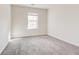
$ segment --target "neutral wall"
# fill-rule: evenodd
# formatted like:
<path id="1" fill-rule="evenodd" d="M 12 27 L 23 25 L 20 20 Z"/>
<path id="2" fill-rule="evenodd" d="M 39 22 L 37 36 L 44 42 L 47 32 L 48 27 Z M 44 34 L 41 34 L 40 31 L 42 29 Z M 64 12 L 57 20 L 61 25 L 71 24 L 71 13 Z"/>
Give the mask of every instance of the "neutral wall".
<path id="1" fill-rule="evenodd" d="M 47 33 L 47 10 L 45 9 L 33 8 L 29 7 L 25 7 L 16 5 L 12 5 L 12 9 L 11 7 L 12 11 L 12 28 L 11 33 L 12 37 L 20 37 L 27 36 L 40 35 L 46 35 Z M 33 31 L 33 29 L 29 30 L 27 28 L 27 23 L 28 19 L 27 18 L 27 13 L 30 12 L 34 12 L 38 13 L 39 17 L 39 21 L 38 19 L 39 25 L 38 23 L 39 28 L 38 29 L 34 29 Z"/>
<path id="2" fill-rule="evenodd" d="M 10 26 L 10 5 L 5 5 L 7 4 L 3 5 L 5 4 L 1 5 L 0 3 L 0 53 L 1 53 L 8 43 L 8 39 Z"/>
<path id="3" fill-rule="evenodd" d="M 59 39 L 63 40 L 75 45 L 79 46 L 79 5 L 55 5 L 50 9 L 49 10 L 48 23 L 48 34 Z"/>

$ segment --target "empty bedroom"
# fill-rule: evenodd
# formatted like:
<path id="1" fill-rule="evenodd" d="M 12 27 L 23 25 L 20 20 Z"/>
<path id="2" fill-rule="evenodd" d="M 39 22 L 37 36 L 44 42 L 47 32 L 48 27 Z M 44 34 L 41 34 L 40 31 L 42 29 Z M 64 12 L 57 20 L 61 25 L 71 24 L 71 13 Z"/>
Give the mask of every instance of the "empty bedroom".
<path id="1" fill-rule="evenodd" d="M 72 4 L 1 4 L 0 7 L 1 10 L 0 11 L 1 12 L 0 17 L 1 21 L 0 22 L 1 25 L 0 26 L 1 30 L 0 28 L 1 35 L 0 33 L 1 36 L 0 41 L 0 54 L 3 55 L 79 55 L 79 6 L 77 3 L 76 5 Z"/>

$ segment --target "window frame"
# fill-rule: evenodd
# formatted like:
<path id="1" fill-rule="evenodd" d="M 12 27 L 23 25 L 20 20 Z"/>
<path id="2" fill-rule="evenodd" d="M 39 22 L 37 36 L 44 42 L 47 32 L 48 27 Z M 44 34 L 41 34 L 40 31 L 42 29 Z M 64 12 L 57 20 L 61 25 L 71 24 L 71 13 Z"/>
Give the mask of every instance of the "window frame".
<path id="1" fill-rule="evenodd" d="M 39 28 L 38 24 L 39 26 L 38 22 L 39 24 L 38 19 L 39 19 L 38 13 L 33 12 L 29 12 L 27 15 L 27 20 L 28 18 L 27 25 L 27 29 L 30 29 L 28 30 L 33 29 L 31 30 L 35 29 L 38 29 Z M 38 20 L 30 20 L 30 21 L 34 22 L 33 21 L 35 22 L 36 21 L 36 25 L 35 26 L 37 27 L 33 28 L 30 28 L 33 26 L 29 27 L 30 25 L 29 24 L 29 18 L 30 16 L 34 17 L 32 16 L 36 17 L 34 16 L 38 17 L 36 19 Z"/>

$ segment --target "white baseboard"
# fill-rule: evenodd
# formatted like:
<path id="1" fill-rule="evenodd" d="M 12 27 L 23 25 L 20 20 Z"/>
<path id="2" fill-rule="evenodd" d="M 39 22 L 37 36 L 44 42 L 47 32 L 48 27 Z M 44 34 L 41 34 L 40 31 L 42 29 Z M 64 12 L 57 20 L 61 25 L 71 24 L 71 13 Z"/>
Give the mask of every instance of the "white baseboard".
<path id="1" fill-rule="evenodd" d="M 75 46 L 79 47 L 79 44 L 74 43 L 67 40 L 63 40 L 63 39 L 57 36 L 48 34 L 50 36 L 58 39 L 71 44 Z"/>
<path id="2" fill-rule="evenodd" d="M 11 37 L 12 39 L 17 38 L 21 38 L 28 37 L 39 36 L 44 36 L 49 34 L 42 34 L 40 35 L 29 35 L 25 36 L 27 35 L 23 36 Z"/>
<path id="3" fill-rule="evenodd" d="M 8 41 L 0 51 L 0 56 L 1 54 L 4 50 L 8 44 Z"/>

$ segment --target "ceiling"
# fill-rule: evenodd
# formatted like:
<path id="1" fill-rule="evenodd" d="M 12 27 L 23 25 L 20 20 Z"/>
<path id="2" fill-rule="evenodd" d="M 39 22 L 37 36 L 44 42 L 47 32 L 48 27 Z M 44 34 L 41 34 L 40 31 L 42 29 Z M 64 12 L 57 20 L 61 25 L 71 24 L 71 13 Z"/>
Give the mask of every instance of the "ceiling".
<path id="1" fill-rule="evenodd" d="M 32 7 L 39 8 L 48 9 L 52 7 L 54 5 L 52 4 L 18 4 L 19 6 L 23 6 Z"/>
<path id="2" fill-rule="evenodd" d="M 78 3 L 77 5 L 75 4 L 76 5 L 72 4 L 15 4 L 21 6 L 32 7 L 45 9 L 50 9 L 58 6 L 61 7 L 79 7 Z"/>

